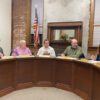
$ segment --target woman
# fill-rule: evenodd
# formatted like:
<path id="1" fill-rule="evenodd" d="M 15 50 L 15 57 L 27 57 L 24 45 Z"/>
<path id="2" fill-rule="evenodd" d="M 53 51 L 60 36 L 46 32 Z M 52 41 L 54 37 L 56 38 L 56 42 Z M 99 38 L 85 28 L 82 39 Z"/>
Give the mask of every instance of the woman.
<path id="1" fill-rule="evenodd" d="M 98 53 L 96 59 L 98 61 L 100 61 L 100 46 L 99 44 Z"/>
<path id="2" fill-rule="evenodd" d="M 12 53 L 11 55 L 14 56 L 25 55 L 29 55 L 27 56 L 32 55 L 31 51 L 30 50 L 26 45 L 26 41 L 24 40 L 20 40 L 20 42 L 19 47 L 15 48 Z"/>

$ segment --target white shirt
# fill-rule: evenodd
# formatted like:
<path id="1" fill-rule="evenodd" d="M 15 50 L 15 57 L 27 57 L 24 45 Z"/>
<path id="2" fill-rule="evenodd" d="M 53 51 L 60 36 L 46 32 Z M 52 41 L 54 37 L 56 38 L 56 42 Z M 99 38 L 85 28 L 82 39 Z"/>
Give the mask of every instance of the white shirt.
<path id="1" fill-rule="evenodd" d="M 50 46 L 47 48 L 45 48 L 44 46 L 42 47 L 38 50 L 37 56 L 43 56 L 45 52 L 49 54 L 51 57 L 55 57 L 56 56 L 55 53 L 54 49 Z"/>

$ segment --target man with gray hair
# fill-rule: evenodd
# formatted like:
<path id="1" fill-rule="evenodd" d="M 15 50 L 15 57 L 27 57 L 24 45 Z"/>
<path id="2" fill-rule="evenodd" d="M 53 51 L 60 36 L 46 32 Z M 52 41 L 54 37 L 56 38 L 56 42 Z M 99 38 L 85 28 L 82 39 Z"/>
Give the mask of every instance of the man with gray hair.
<path id="1" fill-rule="evenodd" d="M 83 56 L 82 49 L 79 45 L 78 47 L 78 43 L 77 39 L 72 39 L 71 42 L 71 46 L 68 46 L 63 53 L 63 54 L 60 55 L 63 56 L 68 56 L 77 58 L 81 58 L 80 57 L 82 54 Z"/>

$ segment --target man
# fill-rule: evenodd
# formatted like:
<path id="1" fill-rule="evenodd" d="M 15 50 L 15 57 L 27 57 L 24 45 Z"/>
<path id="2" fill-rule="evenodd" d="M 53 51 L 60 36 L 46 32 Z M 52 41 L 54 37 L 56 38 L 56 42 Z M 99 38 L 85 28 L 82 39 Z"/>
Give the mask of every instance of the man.
<path id="1" fill-rule="evenodd" d="M 78 41 L 76 39 L 72 39 L 71 42 L 71 46 L 68 46 L 65 50 L 63 54 L 60 55 L 63 56 L 68 56 L 72 57 L 79 58 L 83 55 L 82 50 L 80 46 L 78 46 Z"/>
<path id="2" fill-rule="evenodd" d="M 3 50 L 0 46 L 0 57 L 3 57 L 4 55 Z"/>
<path id="3" fill-rule="evenodd" d="M 48 56 L 55 57 L 55 53 L 54 49 L 50 46 L 49 45 L 49 41 L 50 40 L 46 39 L 44 41 L 43 47 L 41 47 L 38 51 L 37 56 L 46 56 L 44 55 Z"/>
<path id="4" fill-rule="evenodd" d="M 31 51 L 30 50 L 26 45 L 26 41 L 24 40 L 20 40 L 19 46 L 14 49 L 12 53 L 12 57 L 13 56 L 26 55 L 32 55 Z"/>

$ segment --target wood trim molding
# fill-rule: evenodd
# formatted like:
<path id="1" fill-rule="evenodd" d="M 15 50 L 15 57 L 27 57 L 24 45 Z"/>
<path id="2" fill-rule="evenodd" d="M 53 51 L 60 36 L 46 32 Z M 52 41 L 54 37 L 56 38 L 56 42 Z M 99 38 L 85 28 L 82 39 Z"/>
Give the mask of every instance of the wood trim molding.
<path id="1" fill-rule="evenodd" d="M 31 41 L 31 36 L 30 38 L 31 34 L 30 35 L 31 31 L 31 6 L 32 0 L 28 0 L 26 1 L 27 3 L 26 7 L 27 6 L 26 10 L 27 8 L 26 21 L 26 39 L 28 45 Z"/>
<path id="2" fill-rule="evenodd" d="M 88 47 L 92 47 L 93 45 L 93 36 L 94 24 L 94 18 L 95 6 L 95 0 L 90 0 L 90 14 L 89 27 L 89 32 L 88 43 Z"/>
<path id="3" fill-rule="evenodd" d="M 94 27 L 100 27 L 100 24 L 96 25 L 98 24 L 95 24 Z"/>
<path id="4" fill-rule="evenodd" d="M 11 51 L 13 48 L 13 2 L 15 1 L 12 0 L 12 2 L 11 0 L 12 4 L 11 7 L 12 5 L 11 10 Z"/>

